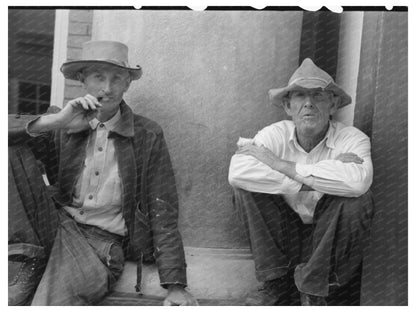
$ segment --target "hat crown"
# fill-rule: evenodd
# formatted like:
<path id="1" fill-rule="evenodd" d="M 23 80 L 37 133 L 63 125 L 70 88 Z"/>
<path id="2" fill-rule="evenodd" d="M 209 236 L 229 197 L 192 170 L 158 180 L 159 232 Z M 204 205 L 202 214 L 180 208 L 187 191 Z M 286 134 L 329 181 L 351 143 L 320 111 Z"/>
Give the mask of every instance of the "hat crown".
<path id="1" fill-rule="evenodd" d="M 108 60 L 113 62 L 118 63 L 124 66 L 128 66 L 128 47 L 124 44 L 120 42 L 112 41 L 89 41 L 84 43 L 82 51 L 81 60 L 89 61 L 94 60 Z"/>
<path id="2" fill-rule="evenodd" d="M 306 81 L 304 80 L 314 81 L 318 82 L 318 85 L 322 84 L 327 85 L 334 82 L 333 78 L 326 72 L 314 64 L 314 63 L 310 58 L 306 58 L 295 72 L 294 72 L 289 81 L 289 85 L 296 83 L 300 81 Z"/>

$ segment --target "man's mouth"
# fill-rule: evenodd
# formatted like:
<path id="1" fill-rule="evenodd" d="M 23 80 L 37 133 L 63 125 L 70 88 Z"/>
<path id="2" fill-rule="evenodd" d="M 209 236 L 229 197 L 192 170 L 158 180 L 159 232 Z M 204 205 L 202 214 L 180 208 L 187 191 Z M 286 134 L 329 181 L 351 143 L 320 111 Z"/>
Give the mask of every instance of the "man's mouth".
<path id="1" fill-rule="evenodd" d="M 111 100 L 111 97 L 107 97 L 99 96 L 97 98 L 98 102 L 100 102 L 105 101 L 103 102 Z"/>

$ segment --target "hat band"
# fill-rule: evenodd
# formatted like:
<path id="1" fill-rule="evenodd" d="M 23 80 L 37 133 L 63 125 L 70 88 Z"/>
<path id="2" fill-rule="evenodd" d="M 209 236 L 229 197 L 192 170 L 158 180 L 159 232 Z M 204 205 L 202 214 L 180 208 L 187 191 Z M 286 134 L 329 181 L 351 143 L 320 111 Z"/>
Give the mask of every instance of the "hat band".
<path id="1" fill-rule="evenodd" d="M 289 82 L 291 83 L 289 84 L 297 84 L 302 81 L 312 81 L 314 80 L 322 82 L 326 85 L 325 86 L 331 83 L 331 81 L 328 81 L 324 79 L 322 79 L 318 77 L 301 77 Z"/>
<path id="2" fill-rule="evenodd" d="M 120 66 L 130 68 L 129 64 L 125 61 L 122 61 L 113 59 L 95 58 L 97 59 L 90 60 L 86 59 L 80 61 L 83 62 L 104 62 L 109 63 Z"/>

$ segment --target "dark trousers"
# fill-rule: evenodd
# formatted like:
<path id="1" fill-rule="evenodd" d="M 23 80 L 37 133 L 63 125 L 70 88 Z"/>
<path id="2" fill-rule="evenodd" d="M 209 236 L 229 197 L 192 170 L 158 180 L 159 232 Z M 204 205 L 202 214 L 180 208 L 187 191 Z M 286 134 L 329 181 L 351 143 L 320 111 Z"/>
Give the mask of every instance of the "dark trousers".
<path id="1" fill-rule="evenodd" d="M 27 146 L 23 144 L 21 145 L 9 146 L 8 151 L 8 240 L 9 256 L 22 255 L 29 257 L 35 257 L 44 258 L 48 256 L 52 247 L 58 225 L 58 215 L 53 202 L 48 195 L 47 190 L 37 163 L 33 154 Z"/>
<path id="2" fill-rule="evenodd" d="M 235 206 L 247 232 L 254 259 L 257 279 L 261 281 L 273 280 L 286 274 L 293 269 L 295 283 L 299 291 L 309 294 L 327 297 L 330 286 L 344 286 L 360 266 L 362 260 L 363 242 L 368 233 L 373 213 L 373 201 L 370 191 L 357 198 L 352 198 L 324 195 L 317 204 L 312 225 L 304 225 L 298 215 L 294 212 L 280 195 L 253 193 L 239 189 L 234 189 Z M 311 233 L 311 237 L 304 237 L 306 233 Z"/>

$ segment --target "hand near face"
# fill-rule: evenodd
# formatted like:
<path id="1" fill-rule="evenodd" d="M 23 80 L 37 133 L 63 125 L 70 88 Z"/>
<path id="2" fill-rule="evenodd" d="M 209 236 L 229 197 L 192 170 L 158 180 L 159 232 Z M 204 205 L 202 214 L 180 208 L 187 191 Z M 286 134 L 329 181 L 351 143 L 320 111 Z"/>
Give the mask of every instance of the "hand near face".
<path id="1" fill-rule="evenodd" d="M 56 115 L 62 128 L 69 129 L 75 131 L 80 131 L 89 128 L 89 121 L 96 117 L 98 113 L 98 109 L 102 106 L 94 96 L 87 94 L 86 96 L 77 98 L 72 100 L 68 102 L 64 108 Z"/>
<path id="2" fill-rule="evenodd" d="M 198 304 L 197 300 L 188 292 L 181 286 L 179 285 L 171 285 L 168 289 L 168 294 L 163 303 L 164 306 L 197 306 Z"/>

